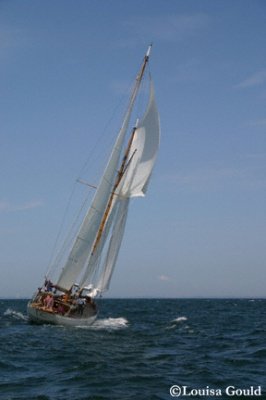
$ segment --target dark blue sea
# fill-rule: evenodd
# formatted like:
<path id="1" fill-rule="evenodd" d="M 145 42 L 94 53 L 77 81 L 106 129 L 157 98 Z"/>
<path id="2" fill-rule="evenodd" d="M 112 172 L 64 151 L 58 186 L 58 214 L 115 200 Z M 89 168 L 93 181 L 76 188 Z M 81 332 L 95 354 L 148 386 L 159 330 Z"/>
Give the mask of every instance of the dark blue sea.
<path id="1" fill-rule="evenodd" d="M 164 299 L 104 299 L 99 302 L 100 312 L 99 318 L 93 326 L 86 328 L 75 328 L 47 325 L 33 325 L 28 322 L 26 312 L 27 300 L 0 300 L 0 400 L 121 400 L 172 399 L 176 398 L 193 399 L 215 398 L 222 399 L 261 399 L 266 398 L 266 299 L 262 300 Z"/>

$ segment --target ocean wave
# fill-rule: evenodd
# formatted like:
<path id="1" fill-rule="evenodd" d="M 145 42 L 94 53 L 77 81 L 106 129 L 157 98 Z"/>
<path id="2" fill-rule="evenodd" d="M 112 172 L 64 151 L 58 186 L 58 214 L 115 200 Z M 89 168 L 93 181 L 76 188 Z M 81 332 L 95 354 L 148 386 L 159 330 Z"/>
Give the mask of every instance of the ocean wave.
<path id="1" fill-rule="evenodd" d="M 9 308 L 2 314 L 5 316 L 10 316 L 16 319 L 27 321 L 28 321 L 28 317 L 22 313 L 14 310 L 10 308 Z"/>
<path id="2" fill-rule="evenodd" d="M 178 323 L 183 321 L 187 321 L 187 317 L 184 316 L 178 317 L 170 322 L 174 323 L 172 322 L 177 322 Z"/>
<path id="3" fill-rule="evenodd" d="M 36 400 L 135 399 L 169 399 L 169 386 L 181 383 L 189 388 L 224 387 L 232 385 L 238 388 L 263 386 L 265 382 L 265 312 L 266 300 L 249 303 L 245 300 L 209 300 L 171 299 L 167 300 L 141 299 L 101 299 L 101 314 L 94 324 L 84 330 L 73 327 L 28 324 L 25 320 L 27 300 L 7 300 L 0 302 L 0 336 L 0 373 L 1 379 L 0 396 L 1 400 Z M 233 306 L 238 301 L 238 307 Z"/>
<path id="4" fill-rule="evenodd" d="M 170 323 L 172 324 L 169 327 L 168 325 L 166 329 L 173 329 L 177 328 L 178 325 L 182 322 L 187 321 L 187 317 L 185 316 L 180 316 L 182 317 L 178 317 L 173 320 L 172 319 Z"/>
<path id="5" fill-rule="evenodd" d="M 128 327 L 128 321 L 126 318 L 120 317 L 118 318 L 111 318 L 99 319 L 95 321 L 92 325 L 84 327 L 85 326 L 79 326 L 78 328 L 88 329 L 95 330 L 114 330 L 123 329 Z"/>
<path id="6" fill-rule="evenodd" d="M 179 326 L 180 326 L 184 327 L 184 325 L 180 323 L 187 321 L 187 317 L 183 316 L 184 317 L 178 317 L 176 318 L 171 321 L 170 322 L 171 325 L 166 327 L 166 329 L 175 329 Z M 187 325 L 186 328 L 189 328 Z"/>

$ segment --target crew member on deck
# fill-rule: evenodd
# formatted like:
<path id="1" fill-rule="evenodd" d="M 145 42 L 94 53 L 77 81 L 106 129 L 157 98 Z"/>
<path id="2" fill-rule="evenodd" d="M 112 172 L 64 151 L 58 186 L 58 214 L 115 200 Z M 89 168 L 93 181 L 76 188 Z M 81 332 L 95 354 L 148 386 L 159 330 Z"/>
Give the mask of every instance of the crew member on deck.
<path id="1" fill-rule="evenodd" d="M 53 285 L 51 281 L 50 280 L 46 280 L 45 283 L 45 291 L 50 292 L 52 291 L 53 287 Z"/>
<path id="2" fill-rule="evenodd" d="M 45 297 L 44 301 L 44 305 L 48 310 L 52 310 L 54 305 L 54 299 L 52 295 L 49 294 Z"/>
<path id="3" fill-rule="evenodd" d="M 78 313 L 81 315 L 83 315 L 83 313 L 85 306 L 85 302 L 86 302 L 84 298 L 79 298 L 77 299 Z"/>
<path id="4" fill-rule="evenodd" d="M 95 310 L 96 309 L 96 305 L 92 298 L 90 296 L 86 296 L 86 303 L 90 305 L 91 305 L 91 307 Z"/>

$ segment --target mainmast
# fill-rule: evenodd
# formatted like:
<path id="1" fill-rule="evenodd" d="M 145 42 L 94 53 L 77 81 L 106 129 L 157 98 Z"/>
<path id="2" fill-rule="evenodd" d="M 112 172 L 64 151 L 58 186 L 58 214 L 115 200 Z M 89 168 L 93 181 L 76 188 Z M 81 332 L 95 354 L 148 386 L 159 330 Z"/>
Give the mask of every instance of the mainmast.
<path id="1" fill-rule="evenodd" d="M 152 46 L 152 43 L 148 48 L 148 49 L 143 60 L 140 70 L 136 78 L 136 82 L 132 93 L 128 109 L 128 111 L 131 111 L 133 105 L 139 89 L 147 64 L 149 60 L 150 55 Z"/>
<path id="2" fill-rule="evenodd" d="M 96 237 L 92 250 L 93 255 L 101 239 L 105 226 L 107 220 L 112 206 L 113 200 L 115 196 L 115 192 L 120 183 L 125 172 L 127 168 L 128 162 L 128 157 L 130 150 L 134 137 L 135 132 L 137 128 L 137 122 L 132 131 L 121 165 L 116 177 L 115 183 L 109 199 L 102 219 Z M 150 45 L 146 53 L 144 58 L 139 72 L 136 78 L 135 86 L 134 86 L 130 100 L 128 108 L 124 121 L 128 120 L 128 114 L 131 113 L 137 95 L 141 84 L 142 79 L 144 75 L 147 64 L 148 63 L 152 45 Z"/>
<path id="3" fill-rule="evenodd" d="M 99 243 L 103 233 L 106 222 L 110 212 L 113 201 L 114 198 L 116 194 L 115 192 L 119 185 L 127 168 L 128 162 L 127 164 L 128 156 L 132 142 L 133 142 L 134 134 L 137 128 L 137 126 L 135 126 L 132 131 L 130 139 L 124 156 L 119 170 L 117 174 L 116 180 L 112 191 L 105 211 L 96 237 L 92 252 L 92 254 L 94 253 Z"/>
<path id="4" fill-rule="evenodd" d="M 70 289 L 74 282 L 80 281 L 80 277 L 86 265 L 86 270 L 83 275 L 87 277 L 92 273 L 96 267 L 95 263 L 96 261 L 95 252 L 100 242 L 108 220 L 111 211 L 116 190 L 130 162 L 128 158 L 130 147 L 126 154 L 121 166 L 119 167 L 125 139 L 134 105 L 149 58 L 151 50 L 151 46 L 149 46 L 142 63 L 133 88 L 126 113 L 125 113 L 123 121 L 108 162 L 105 169 L 96 191 L 90 207 L 84 218 L 65 264 L 57 281 L 57 285 L 68 290 Z M 134 134 L 132 132 L 132 142 Z M 84 278 L 82 282 L 88 280 Z"/>

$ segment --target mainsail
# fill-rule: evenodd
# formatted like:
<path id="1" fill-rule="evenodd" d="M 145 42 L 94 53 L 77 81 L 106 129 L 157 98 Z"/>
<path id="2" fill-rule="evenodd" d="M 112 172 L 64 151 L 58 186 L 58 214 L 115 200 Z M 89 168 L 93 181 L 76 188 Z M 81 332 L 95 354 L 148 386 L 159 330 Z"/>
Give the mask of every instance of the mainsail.
<path id="1" fill-rule="evenodd" d="M 159 144 L 159 117 L 155 101 L 153 85 L 150 81 L 150 93 L 148 106 L 144 116 L 138 125 L 133 131 L 126 154 L 121 162 L 125 139 L 131 115 L 135 100 L 150 52 L 149 48 L 137 77 L 136 84 L 132 93 L 128 109 L 108 163 L 95 195 L 91 206 L 83 221 L 68 258 L 57 282 L 58 286 L 67 290 L 77 281 L 81 287 L 92 283 L 100 293 L 108 289 L 109 284 L 122 240 L 128 211 L 129 200 L 131 197 L 144 196 L 147 189 L 148 182 L 153 168 Z"/>

